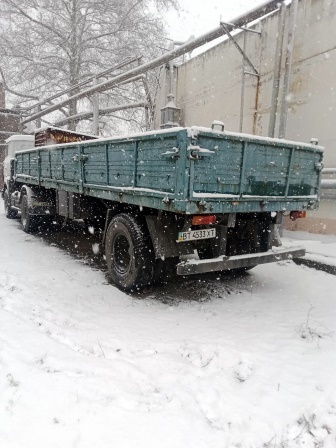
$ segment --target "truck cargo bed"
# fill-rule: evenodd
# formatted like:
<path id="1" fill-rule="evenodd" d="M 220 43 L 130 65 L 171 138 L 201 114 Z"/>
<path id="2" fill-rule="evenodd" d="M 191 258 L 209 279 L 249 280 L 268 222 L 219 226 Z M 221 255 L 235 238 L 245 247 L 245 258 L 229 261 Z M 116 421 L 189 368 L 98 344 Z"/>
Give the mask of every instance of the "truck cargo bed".
<path id="1" fill-rule="evenodd" d="M 317 207 L 322 165 L 323 148 L 319 146 L 233 133 L 215 131 L 211 129 L 192 127 L 149 132 L 128 137 L 105 138 L 85 142 L 62 144 L 35 148 L 16 153 L 15 170 L 16 181 L 83 194 L 99 198 L 185 214 L 258 212 L 312 209 Z"/>

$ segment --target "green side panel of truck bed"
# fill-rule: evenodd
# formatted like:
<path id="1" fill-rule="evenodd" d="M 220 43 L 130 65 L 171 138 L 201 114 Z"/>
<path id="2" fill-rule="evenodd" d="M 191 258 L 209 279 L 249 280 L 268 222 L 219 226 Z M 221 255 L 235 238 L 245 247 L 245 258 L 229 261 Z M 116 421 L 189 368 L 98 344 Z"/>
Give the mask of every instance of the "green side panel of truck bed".
<path id="1" fill-rule="evenodd" d="M 247 135 L 213 131 L 202 128 L 176 128 L 170 130 L 146 133 L 124 138 L 101 139 L 77 143 L 42 147 L 16 153 L 15 175 L 18 182 L 65 190 L 105 199 L 164 210 L 190 214 L 201 213 L 250 212 L 311 209 L 318 205 L 323 149 L 317 146 L 271 139 L 265 139 Z"/>

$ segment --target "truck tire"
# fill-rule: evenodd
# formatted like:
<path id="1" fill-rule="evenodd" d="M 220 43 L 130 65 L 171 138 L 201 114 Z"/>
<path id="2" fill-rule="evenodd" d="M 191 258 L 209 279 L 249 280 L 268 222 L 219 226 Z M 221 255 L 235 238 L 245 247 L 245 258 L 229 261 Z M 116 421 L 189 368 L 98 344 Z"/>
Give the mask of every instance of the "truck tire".
<path id="1" fill-rule="evenodd" d="M 21 222 L 23 229 L 26 233 L 32 233 L 36 231 L 37 229 L 37 225 L 35 216 L 31 215 L 29 211 L 29 201 L 27 195 L 22 196 L 21 205 Z"/>
<path id="2" fill-rule="evenodd" d="M 116 285 L 125 291 L 138 289 L 150 283 L 152 279 L 153 275 L 154 253 L 148 231 L 144 223 L 138 219 L 129 214 L 119 214 L 112 219 L 107 230 L 105 244 L 105 253 L 108 270 L 111 278 Z"/>
<path id="3" fill-rule="evenodd" d="M 5 216 L 9 219 L 13 219 L 17 218 L 18 214 L 17 210 L 13 210 L 10 204 L 10 200 L 7 189 L 5 190 L 3 198 L 4 200 Z"/>

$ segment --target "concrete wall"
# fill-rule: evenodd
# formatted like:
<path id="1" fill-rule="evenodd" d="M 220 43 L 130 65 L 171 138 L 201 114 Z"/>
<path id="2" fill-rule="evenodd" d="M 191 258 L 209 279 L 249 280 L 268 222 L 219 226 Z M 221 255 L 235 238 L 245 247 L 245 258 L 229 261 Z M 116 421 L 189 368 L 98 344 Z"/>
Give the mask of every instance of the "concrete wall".
<path id="1" fill-rule="evenodd" d="M 287 100 L 289 106 L 286 139 L 309 142 L 312 137 L 318 138 L 320 144 L 325 146 L 325 167 L 336 167 L 336 0 L 299 0 L 296 25 L 290 91 Z M 175 98 L 177 106 L 182 109 L 182 125 L 188 126 L 195 125 L 210 126 L 214 119 L 224 121 L 226 130 L 239 131 L 242 84 L 242 57 L 230 40 L 225 41 L 176 68 Z M 256 76 L 245 75 L 245 91 L 243 132 L 267 136 L 270 116 L 276 47 L 280 12 L 276 12 L 261 20 L 256 29 L 260 26 L 261 35 L 247 33 L 246 53 L 260 73 L 259 86 Z M 278 132 L 286 53 L 291 10 L 289 5 L 286 9 L 286 22 L 282 58 L 281 82 L 275 136 L 278 137 Z M 313 214 L 314 219 L 335 219 L 336 211 L 336 201 L 330 201 L 322 204 L 320 213 Z M 157 99 L 158 109 L 165 106 L 169 73 L 163 69 Z M 243 48 L 243 33 L 238 33 L 235 38 Z M 155 127 L 160 128 L 160 118 L 158 112 L 155 116 Z M 309 230 L 314 230 L 310 224 Z"/>
<path id="2" fill-rule="evenodd" d="M 290 93 L 287 98 L 289 107 L 286 138 L 301 141 L 310 141 L 311 136 L 318 138 L 320 143 L 326 147 L 326 166 L 336 167 L 336 134 L 335 129 L 336 97 L 336 2 L 332 0 L 301 0 L 299 3 L 295 35 Z M 227 40 L 176 68 L 175 96 L 177 105 L 183 112 L 182 125 L 210 125 L 214 119 L 225 121 L 226 129 L 233 131 L 239 131 L 242 76 L 242 58 L 232 43 Z M 267 135 L 271 103 L 275 57 L 279 15 L 278 11 L 260 22 L 261 36 L 248 32 L 246 53 L 260 73 L 260 82 L 257 90 L 257 78 L 245 75 L 246 83 L 243 132 Z M 165 106 L 169 73 L 162 73 L 157 101 L 157 112 L 155 118 L 155 127 L 160 128 L 159 108 Z M 280 91 L 282 89 L 290 8 L 286 12 L 286 23 Z M 236 39 L 243 47 L 243 34 L 236 35 Z M 279 109 L 282 103 L 279 99 Z"/>

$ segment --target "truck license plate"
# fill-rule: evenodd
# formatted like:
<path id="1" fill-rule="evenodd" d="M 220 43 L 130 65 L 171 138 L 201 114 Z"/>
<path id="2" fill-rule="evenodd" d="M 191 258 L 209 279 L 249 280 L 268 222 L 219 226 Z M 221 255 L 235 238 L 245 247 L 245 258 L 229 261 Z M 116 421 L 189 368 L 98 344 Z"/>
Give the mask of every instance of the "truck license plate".
<path id="1" fill-rule="evenodd" d="M 216 236 L 216 229 L 203 229 L 201 230 L 195 230 L 183 232 L 179 232 L 178 235 L 178 242 L 184 242 L 194 240 L 199 240 L 204 239 L 215 238 Z"/>

